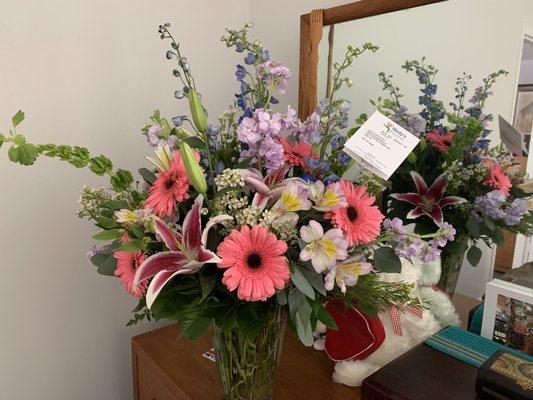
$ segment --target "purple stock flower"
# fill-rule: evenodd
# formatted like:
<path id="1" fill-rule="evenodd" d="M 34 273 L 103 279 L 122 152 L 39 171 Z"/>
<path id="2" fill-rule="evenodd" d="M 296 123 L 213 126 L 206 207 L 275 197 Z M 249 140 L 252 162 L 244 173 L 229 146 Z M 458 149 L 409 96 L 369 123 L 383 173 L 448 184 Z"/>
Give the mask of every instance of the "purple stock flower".
<path id="1" fill-rule="evenodd" d="M 256 66 L 256 70 L 259 78 L 263 80 L 267 85 L 271 86 L 281 94 L 285 93 L 287 80 L 291 77 L 291 71 L 280 62 L 275 60 L 269 60 Z"/>
<path id="2" fill-rule="evenodd" d="M 390 230 L 397 234 L 406 234 L 407 232 L 406 228 L 403 225 L 403 221 L 399 218 L 395 217 L 391 220 L 392 219 L 385 219 L 383 222 L 383 227 L 388 230 Z"/>
<path id="3" fill-rule="evenodd" d="M 495 220 L 502 219 L 504 214 L 501 208 L 502 203 L 506 200 L 506 195 L 502 192 L 498 190 L 493 190 L 485 195 L 476 197 L 474 201 L 474 210 L 491 218 Z"/>
<path id="4" fill-rule="evenodd" d="M 528 203 L 526 199 L 518 198 L 513 200 L 513 202 L 505 208 L 504 213 L 503 219 L 505 223 L 510 226 L 518 225 L 520 222 L 523 216 L 527 211 L 528 207 Z"/>

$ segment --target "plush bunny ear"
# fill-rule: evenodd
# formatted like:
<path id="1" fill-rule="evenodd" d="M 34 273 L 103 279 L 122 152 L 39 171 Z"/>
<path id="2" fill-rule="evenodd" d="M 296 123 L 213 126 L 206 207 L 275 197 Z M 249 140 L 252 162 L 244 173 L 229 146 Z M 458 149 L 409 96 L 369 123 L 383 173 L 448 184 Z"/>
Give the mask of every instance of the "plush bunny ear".
<path id="1" fill-rule="evenodd" d="M 440 279 L 441 271 L 441 262 L 440 257 L 434 261 L 423 263 L 420 269 L 420 275 L 419 284 L 429 286 L 436 285 Z"/>
<path id="2" fill-rule="evenodd" d="M 347 308 L 343 302 L 338 300 L 333 300 L 326 303 L 326 308 L 333 318 L 337 326 L 337 330 L 329 329 L 327 331 L 325 345 L 325 350 L 328 356 L 334 361 L 363 360 L 378 349 L 385 339 L 385 333 L 383 325 L 379 317 L 372 318 L 364 314 L 356 308 L 352 309 Z"/>

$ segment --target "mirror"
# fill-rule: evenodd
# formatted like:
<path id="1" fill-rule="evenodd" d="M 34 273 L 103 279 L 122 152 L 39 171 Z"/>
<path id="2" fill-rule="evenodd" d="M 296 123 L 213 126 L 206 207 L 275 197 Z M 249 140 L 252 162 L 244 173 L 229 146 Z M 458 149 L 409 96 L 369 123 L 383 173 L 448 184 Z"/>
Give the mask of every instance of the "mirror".
<path id="1" fill-rule="evenodd" d="M 533 29 L 533 1 L 529 0 L 449 0 L 413 8 L 389 10 L 384 14 L 370 12 L 368 17 L 345 18 L 341 23 L 328 22 L 329 17 L 324 18 L 321 41 L 318 46 L 318 59 L 316 85 L 316 96 L 318 101 L 327 96 L 331 81 L 332 64 L 343 60 L 347 45 L 359 46 L 368 41 L 380 47 L 376 53 L 364 54 L 353 62 L 347 73 L 354 82 L 352 87 L 343 86 L 334 97 L 347 99 L 351 104 L 351 121 L 363 113 L 372 114 L 377 108 L 369 102 L 381 96 L 388 97 L 378 77 L 379 71 L 391 76 L 394 86 L 398 87 L 403 95 L 401 102 L 412 113 L 418 113 L 423 108 L 418 103 L 421 88 L 414 73 L 407 73 L 402 67 L 406 60 L 420 60 L 425 57 L 425 63 L 434 65 L 438 70 L 435 81 L 437 88 L 437 98 L 446 105 L 455 100 L 456 80 L 465 73 L 472 76 L 466 100 L 472 96 L 474 89 L 482 84 L 482 79 L 491 73 L 502 69 L 507 71 L 508 75 L 500 78 L 493 88 L 494 94 L 486 103 L 485 112 L 493 114 L 494 120 L 489 123 L 491 146 L 500 144 L 498 114 L 523 133 L 524 147 L 529 147 L 533 109 L 528 106 L 533 88 L 533 59 L 531 48 Z M 462 268 L 457 291 L 477 298 L 483 294 L 486 282 L 492 278 L 494 264 L 498 254 L 485 246 L 481 262 L 477 268 Z M 510 240 L 498 250 L 500 259 L 507 259 L 507 268 L 516 267 L 533 257 L 529 250 L 533 245 L 530 240 L 519 236 L 514 240 Z M 525 158 L 520 161 L 529 173 L 533 173 L 533 160 Z"/>

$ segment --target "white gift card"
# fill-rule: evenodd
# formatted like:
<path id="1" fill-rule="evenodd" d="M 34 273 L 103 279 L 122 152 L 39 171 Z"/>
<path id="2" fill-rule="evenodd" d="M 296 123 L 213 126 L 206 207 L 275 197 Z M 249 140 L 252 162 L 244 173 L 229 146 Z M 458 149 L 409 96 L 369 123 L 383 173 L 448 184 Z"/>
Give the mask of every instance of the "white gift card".
<path id="1" fill-rule="evenodd" d="M 372 115 L 345 144 L 344 151 L 348 154 L 364 168 L 386 180 L 391 176 L 416 146 L 420 139 L 384 115 L 377 111 Z"/>

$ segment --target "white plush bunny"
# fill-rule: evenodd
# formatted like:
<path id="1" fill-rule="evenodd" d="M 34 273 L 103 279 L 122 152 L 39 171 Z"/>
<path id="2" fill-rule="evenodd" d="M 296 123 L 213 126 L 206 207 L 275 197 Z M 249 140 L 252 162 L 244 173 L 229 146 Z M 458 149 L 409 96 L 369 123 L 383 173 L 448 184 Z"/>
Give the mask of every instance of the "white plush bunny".
<path id="1" fill-rule="evenodd" d="M 336 363 L 333 375 L 333 380 L 350 386 L 360 386 L 363 379 L 382 367 L 442 328 L 449 325 L 459 325 L 459 318 L 452 303 L 447 295 L 434 287 L 439 279 L 441 271 L 440 261 L 428 263 L 416 262 L 412 264 L 406 261 L 402 265 L 402 273 L 387 273 L 379 274 L 382 280 L 390 282 L 402 281 L 415 284 L 411 295 L 420 297 L 428 309 L 415 312 L 406 311 L 401 313 L 387 311 L 379 314 L 385 330 L 386 338 L 379 348 L 364 360 L 342 361 Z M 318 339 L 314 348 L 323 349 L 323 339 Z M 324 332 L 326 327 L 320 326 L 316 330 Z"/>

